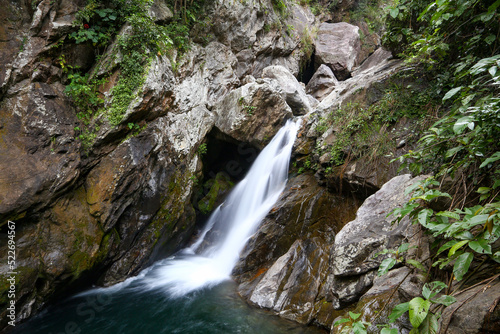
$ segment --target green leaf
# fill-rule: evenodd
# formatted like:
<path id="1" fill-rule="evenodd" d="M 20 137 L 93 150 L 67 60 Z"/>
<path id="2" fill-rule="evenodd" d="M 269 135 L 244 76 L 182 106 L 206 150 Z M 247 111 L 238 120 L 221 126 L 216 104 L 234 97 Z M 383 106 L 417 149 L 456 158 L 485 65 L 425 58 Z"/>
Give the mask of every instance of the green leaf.
<path id="1" fill-rule="evenodd" d="M 447 242 L 439 248 L 436 255 L 437 255 L 446 250 L 450 248 L 455 245 L 459 241 L 453 240 Z"/>
<path id="2" fill-rule="evenodd" d="M 450 218 L 457 220 L 461 219 L 460 218 L 460 215 L 454 212 L 446 211 L 442 211 L 435 214 L 438 216 L 442 216 Z"/>
<path id="3" fill-rule="evenodd" d="M 443 289 L 447 287 L 446 284 L 440 281 L 435 281 L 433 282 L 424 284 L 422 292 L 422 294 L 426 299 L 430 299 L 432 298 Z"/>
<path id="4" fill-rule="evenodd" d="M 358 319 L 361 314 L 362 313 L 354 313 L 350 311 L 348 312 L 350 317 L 352 317 L 350 318 L 354 320 Z"/>
<path id="5" fill-rule="evenodd" d="M 425 300 L 419 297 L 417 297 L 412 299 L 409 303 L 409 315 L 410 321 L 414 328 L 418 328 L 425 318 L 427 316 L 431 303 L 429 300 Z"/>
<path id="6" fill-rule="evenodd" d="M 445 95 L 442 100 L 445 101 L 451 98 L 459 92 L 463 87 L 461 86 L 454 88 L 447 92 Z"/>
<path id="7" fill-rule="evenodd" d="M 389 12 L 390 16 L 395 19 L 398 17 L 399 12 L 399 8 L 397 7 L 393 8 L 391 8 Z"/>
<path id="8" fill-rule="evenodd" d="M 395 328 L 383 328 L 380 333 L 381 334 L 398 334 L 398 330 Z"/>
<path id="9" fill-rule="evenodd" d="M 446 158 L 449 158 L 453 156 L 464 148 L 463 146 L 457 146 L 448 150 L 445 155 Z"/>
<path id="10" fill-rule="evenodd" d="M 497 9 L 500 5 L 500 0 L 497 0 L 497 1 L 493 3 L 489 8 L 488 6 L 488 12 L 491 13 Z"/>
<path id="11" fill-rule="evenodd" d="M 493 260 L 497 262 L 498 263 L 500 263 L 500 251 L 499 251 L 494 254 L 493 255 Z"/>
<path id="12" fill-rule="evenodd" d="M 480 166 L 480 168 L 482 168 L 495 161 L 500 160 L 500 151 L 497 151 L 490 157 L 485 160 Z"/>
<path id="13" fill-rule="evenodd" d="M 471 128 L 471 131 L 474 127 L 474 118 L 470 116 L 465 116 L 457 120 L 453 127 L 453 130 L 455 134 L 461 134 L 467 127 Z"/>
<path id="14" fill-rule="evenodd" d="M 452 296 L 447 295 L 443 295 L 438 298 L 432 301 L 437 304 L 441 304 L 447 306 L 449 306 L 456 302 L 456 298 Z"/>
<path id="15" fill-rule="evenodd" d="M 336 321 L 335 322 L 333 326 L 336 327 L 344 323 L 350 322 L 351 320 L 346 318 L 342 318 Z"/>
<path id="16" fill-rule="evenodd" d="M 486 194 L 490 192 L 491 190 L 491 188 L 487 187 L 480 187 L 476 192 L 480 194 Z"/>
<path id="17" fill-rule="evenodd" d="M 407 258 L 406 263 L 415 267 L 423 271 L 424 271 L 427 269 L 422 265 L 423 264 L 415 260 L 411 259 L 408 259 Z"/>
<path id="18" fill-rule="evenodd" d="M 428 314 L 418 329 L 418 333 L 433 334 L 437 334 L 439 329 L 438 318 L 435 314 Z"/>
<path id="19" fill-rule="evenodd" d="M 458 257 L 454 265 L 453 272 L 455 276 L 455 278 L 459 281 L 463 279 L 463 277 L 467 272 L 473 259 L 473 257 L 472 253 L 466 252 Z"/>
<path id="20" fill-rule="evenodd" d="M 497 71 L 498 67 L 497 69 L 497 66 L 493 66 L 489 68 L 488 71 L 492 77 L 495 77 L 495 75 Z"/>
<path id="21" fill-rule="evenodd" d="M 470 241 L 469 243 L 469 247 L 475 251 L 481 254 L 490 254 L 492 253 L 492 249 L 490 244 L 489 244 L 487 240 L 483 239 L 480 239 L 476 241 Z"/>
<path id="22" fill-rule="evenodd" d="M 407 303 L 402 303 L 395 306 L 389 316 L 389 323 L 392 323 L 402 315 L 409 310 L 409 302 L 405 302 Z"/>
<path id="23" fill-rule="evenodd" d="M 367 332 L 364 324 L 363 324 L 359 322 L 355 322 L 354 324 L 353 322 L 352 329 L 354 334 L 366 334 Z"/>
<path id="24" fill-rule="evenodd" d="M 387 258 L 382 261 L 378 270 L 378 276 L 381 276 L 385 274 L 391 269 L 392 269 L 397 262 L 397 260 L 393 258 Z"/>
<path id="25" fill-rule="evenodd" d="M 401 244 L 398 248 L 398 254 L 403 254 L 409 249 L 409 245 L 411 244 L 408 243 L 405 243 Z"/>
<path id="26" fill-rule="evenodd" d="M 459 249 L 469 242 L 469 240 L 465 240 L 458 242 L 450 248 L 448 255 L 448 257 L 452 257 L 456 252 Z"/>
<path id="27" fill-rule="evenodd" d="M 469 228 L 477 225 L 486 223 L 489 217 L 489 215 L 487 214 L 483 214 L 481 215 L 477 215 L 466 221 L 467 225 Z"/>
<path id="28" fill-rule="evenodd" d="M 433 210 L 431 209 L 424 209 L 420 211 L 418 215 L 418 220 L 421 225 L 426 226 L 427 226 L 427 223 L 433 213 Z"/>

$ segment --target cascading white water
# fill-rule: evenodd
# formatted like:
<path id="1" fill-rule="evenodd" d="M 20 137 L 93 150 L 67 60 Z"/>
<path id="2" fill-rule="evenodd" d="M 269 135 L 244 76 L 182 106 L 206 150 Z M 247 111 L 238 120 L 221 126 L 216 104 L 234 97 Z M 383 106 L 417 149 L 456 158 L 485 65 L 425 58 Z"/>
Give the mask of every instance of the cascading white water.
<path id="1" fill-rule="evenodd" d="M 224 202 L 213 212 L 199 238 L 192 246 L 167 259 L 158 262 L 138 275 L 114 286 L 103 289 L 119 291 L 125 288 L 135 290 L 164 289 L 171 297 L 179 297 L 198 289 L 209 286 L 213 286 L 229 278 L 232 270 L 247 240 L 278 199 L 285 186 L 287 179 L 289 162 L 299 123 L 288 120 L 271 141 L 261 152 L 245 177 L 231 192 Z M 211 246 L 204 249 L 201 246 L 211 229 L 217 229 L 219 238 Z M 90 293 L 98 292 L 102 289 L 93 289 Z"/>
<path id="2" fill-rule="evenodd" d="M 178 297 L 206 286 L 212 286 L 224 280 L 229 279 L 231 272 L 238 259 L 240 252 L 248 239 L 278 199 L 286 184 L 290 157 L 299 124 L 289 120 L 259 155 L 246 176 L 231 192 L 224 202 L 212 214 L 198 240 L 189 248 L 182 251 L 177 256 L 158 262 L 146 273 L 139 279 L 144 284 L 138 284 L 148 288 L 165 288 L 171 296 Z M 203 250 L 199 249 L 209 231 L 215 228 L 223 231 L 218 240 L 211 246 Z"/>

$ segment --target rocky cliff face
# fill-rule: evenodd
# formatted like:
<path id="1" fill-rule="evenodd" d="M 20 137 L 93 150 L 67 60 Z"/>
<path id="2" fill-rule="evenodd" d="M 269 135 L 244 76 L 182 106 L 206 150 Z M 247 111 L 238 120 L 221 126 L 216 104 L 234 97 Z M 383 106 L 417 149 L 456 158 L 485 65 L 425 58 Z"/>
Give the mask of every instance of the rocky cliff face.
<path id="1" fill-rule="evenodd" d="M 288 1 L 285 15 L 273 7 L 273 1 L 235 1 L 213 0 L 204 12 L 212 23 L 193 26 L 190 48 L 186 53 L 157 54 L 147 65 L 143 79 L 118 125 L 110 121 L 105 113 L 92 120 L 95 131 L 83 141 L 80 136 L 87 125 L 77 114 L 77 106 L 65 93 L 67 82 L 66 66 L 78 67 L 94 76 L 109 75 L 108 82 L 100 87 L 100 96 L 111 100 L 120 72 L 115 65 L 120 57 L 115 39 L 97 58 L 92 43 L 77 44 L 69 40 L 76 14 L 85 4 L 71 0 L 26 2 L 0 0 L 0 63 L 0 233 L 0 278 L 0 312 L 4 328 L 8 286 L 3 284 L 7 271 L 7 221 L 16 222 L 17 322 L 27 318 L 52 299 L 81 284 L 113 284 L 137 273 L 155 259 L 172 253 L 191 238 L 198 218 L 216 203 L 223 172 L 225 191 L 232 178 L 238 179 L 259 150 L 264 147 L 287 118 L 305 115 L 294 153 L 296 161 L 303 164 L 306 158 L 319 162 L 315 175 L 311 172 L 293 176 L 284 194 L 249 242 L 234 273 L 240 284 L 240 293 L 254 305 L 271 309 L 282 316 L 303 323 L 315 323 L 329 328 L 342 308 L 374 295 L 373 288 L 385 285 L 373 277 L 380 261 L 371 261 L 371 256 L 382 247 L 396 247 L 406 235 L 405 225 L 393 231 L 384 217 L 391 206 L 401 203 L 403 187 L 411 181 L 404 175 L 381 187 L 398 173 L 387 165 L 388 158 L 377 161 L 358 159 L 347 161 L 339 173 L 327 173 L 329 157 L 318 153 L 317 147 L 330 148 L 338 130 L 318 131 L 323 119 L 340 105 L 361 99 L 368 105 L 379 98 L 390 77 L 403 66 L 380 48 L 368 58 L 357 27 L 346 23 L 325 23 L 317 20 L 308 8 Z M 157 0 L 149 13 L 158 22 L 167 22 L 173 16 L 163 1 Z M 296 79 L 307 61 L 314 63 L 317 71 L 307 86 Z M 363 239 L 356 233 L 369 223 L 374 226 Z M 355 215 L 361 201 L 381 188 L 380 192 L 369 198 Z M 310 59 L 310 46 L 316 47 L 317 57 Z M 118 34 L 126 36 L 130 29 L 125 25 Z M 390 137 L 395 150 L 397 137 Z"/>
<path id="2" fill-rule="evenodd" d="M 200 36 L 205 33 L 213 38 L 192 43 L 188 52 L 181 56 L 157 56 L 148 65 L 144 81 L 119 124 L 115 125 L 98 115 L 100 125 L 85 146 L 78 137 L 85 125 L 78 117 L 74 104 L 66 95 L 64 66 L 73 66 L 97 75 L 109 72 L 110 80 L 101 89 L 102 96 L 111 96 L 118 74 L 113 64 L 116 44 L 112 43 L 98 60 L 95 56 L 92 44 L 71 42 L 67 36 L 77 28 L 72 26 L 76 13 L 85 3 L 43 0 L 34 3 L 2 1 L 0 58 L 2 62 L 0 77 L 0 164 L 2 171 L 0 182 L 0 211 L 2 234 L 0 275 L 3 281 L 7 272 L 7 220 L 16 222 L 17 268 L 17 321 L 27 318 L 53 297 L 78 284 L 92 282 L 112 284 L 136 273 L 155 257 L 172 253 L 192 236 L 196 220 L 192 199 L 206 170 L 199 147 L 214 135 L 233 148 L 245 143 L 254 147 L 253 152 L 263 147 L 286 119 L 303 112 L 287 102 L 290 98 L 273 76 L 260 79 L 262 71 L 269 65 L 282 65 L 287 77 L 298 73 L 301 56 L 300 37 L 316 20 L 309 10 L 297 5 L 290 6 L 287 21 L 270 30 L 270 23 L 281 19 L 269 2 L 252 1 L 242 2 L 215 1 L 206 9 L 214 22 L 208 27 L 197 27 Z M 169 20 L 168 9 L 159 1 L 151 13 L 159 20 Z M 8 286 L 1 284 L 2 326 L 3 328 Z M 281 28 L 287 24 L 294 29 L 295 35 L 283 34 Z M 141 131 L 128 128 L 130 123 L 139 125 Z M 307 103 L 302 87 L 302 99 L 297 103 Z M 126 26 L 120 34 L 127 34 Z"/>

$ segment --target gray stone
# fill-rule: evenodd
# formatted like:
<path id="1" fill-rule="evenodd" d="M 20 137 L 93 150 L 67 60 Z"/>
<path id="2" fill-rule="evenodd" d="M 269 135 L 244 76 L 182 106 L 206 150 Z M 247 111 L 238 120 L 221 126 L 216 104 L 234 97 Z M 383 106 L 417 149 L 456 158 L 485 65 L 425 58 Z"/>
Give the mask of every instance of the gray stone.
<path id="1" fill-rule="evenodd" d="M 298 81 L 284 66 L 269 66 L 264 69 L 262 73 L 262 78 L 270 78 L 276 80 L 279 88 L 283 93 L 287 103 L 291 108 L 294 115 L 302 115 L 312 111 L 311 107 L 303 86 Z"/>
<path id="2" fill-rule="evenodd" d="M 150 15 L 156 23 L 164 24 L 168 22 L 173 18 L 173 14 L 172 12 L 167 5 L 164 0 L 155 0 L 151 6 L 148 10 Z"/>
<path id="3" fill-rule="evenodd" d="M 382 48 L 379 48 L 373 52 L 356 70 L 354 74 L 355 76 L 357 72 L 361 72 L 373 67 L 383 62 L 390 60 L 392 57 L 392 53 Z"/>
<path id="4" fill-rule="evenodd" d="M 310 94 L 319 101 L 320 101 L 330 93 L 335 87 L 338 82 L 330 67 L 322 63 L 308 83 L 306 87 L 306 93 Z"/>
<path id="5" fill-rule="evenodd" d="M 358 58 L 361 51 L 361 43 L 359 33 L 359 28 L 353 25 L 343 22 L 337 23 L 321 23 L 315 43 L 315 62 L 318 67 L 322 64 L 325 64 L 331 68 L 336 77 L 340 80 L 344 80 L 351 76 L 351 72 L 358 63 Z"/>
<path id="6" fill-rule="evenodd" d="M 500 297 L 500 282 L 498 278 L 487 285 L 480 285 L 470 290 L 455 295 L 457 302 L 451 305 L 444 310 L 440 319 L 440 325 L 442 330 L 446 329 L 446 333 L 453 334 L 497 333 L 500 327 L 500 311 L 498 305 Z"/>
<path id="7" fill-rule="evenodd" d="M 305 241 L 297 240 L 292 246 L 287 253 L 280 257 L 266 273 L 254 290 L 249 300 L 253 303 L 261 307 L 272 309 L 278 312 L 282 317 L 302 323 L 307 323 L 312 319 L 314 308 L 313 309 L 314 301 L 321 284 L 321 275 L 328 263 L 328 254 L 324 252 L 315 239 Z"/>
<path id="8" fill-rule="evenodd" d="M 212 110 L 215 115 L 215 126 L 222 132 L 237 140 L 250 143 L 258 147 L 263 148 L 267 143 L 276 133 L 285 120 L 293 115 L 291 110 L 280 93 L 275 90 L 270 82 L 259 80 L 254 83 L 249 83 L 239 88 L 232 91 L 222 99 L 219 103 L 215 104 Z"/>
<path id="9" fill-rule="evenodd" d="M 393 216 L 387 217 L 393 208 L 403 205 L 409 197 L 403 193 L 407 187 L 424 178 L 425 177 L 412 178 L 408 175 L 401 175 L 392 179 L 373 195 L 367 198 L 358 211 L 355 220 L 348 223 L 335 237 L 334 248 L 332 256 L 333 260 L 333 273 L 337 276 L 346 276 L 359 275 L 374 269 L 378 268 L 385 256 L 379 256 L 375 258 L 375 254 L 384 249 L 394 249 L 400 245 L 410 224 L 407 217 L 398 224 L 392 224 Z"/>

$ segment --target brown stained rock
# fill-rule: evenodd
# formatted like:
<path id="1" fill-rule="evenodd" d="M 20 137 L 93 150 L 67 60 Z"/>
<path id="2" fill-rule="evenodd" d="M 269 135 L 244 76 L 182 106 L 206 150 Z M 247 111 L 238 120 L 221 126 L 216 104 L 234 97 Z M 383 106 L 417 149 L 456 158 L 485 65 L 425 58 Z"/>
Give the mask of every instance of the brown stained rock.
<path id="1" fill-rule="evenodd" d="M 74 138 L 74 127 L 77 123 L 76 116 L 64 97 L 61 85 L 48 85 L 44 83 L 36 83 L 30 84 L 25 81 L 16 87 L 16 95 L 3 101 L 0 105 L 0 118 L 3 126 L 0 130 L 0 166 L 2 173 L 0 180 L 0 217 L 6 217 L 19 214 L 28 209 L 47 204 L 50 200 L 58 195 L 74 182 L 79 173 L 78 169 L 80 162 L 79 144 Z"/>
<path id="2" fill-rule="evenodd" d="M 314 238 L 303 241 L 297 239 L 287 253 L 280 257 L 264 275 L 255 288 L 249 298 L 250 302 L 260 307 L 268 308 L 280 313 L 280 316 L 304 324 L 309 323 L 314 316 L 314 304 L 316 296 L 321 284 L 325 270 L 328 265 L 328 253 L 324 251 L 323 241 L 319 238 Z"/>
<path id="3" fill-rule="evenodd" d="M 105 242 L 104 233 L 88 211 L 85 190 L 81 187 L 57 200 L 52 207 L 45 212 L 38 222 L 31 219 L 21 219 L 16 221 L 17 267 L 19 284 L 16 293 L 16 301 L 24 301 L 16 306 L 22 309 L 19 320 L 27 317 L 40 308 L 55 291 L 60 290 L 100 264 L 104 259 L 109 243 Z M 7 264 L 7 257 L 6 244 L 2 244 L 2 263 Z M 7 292 L 0 288 L 0 297 Z M 5 273 L 4 269 L 2 264 L 0 272 Z M 6 319 L 2 315 L 2 320 Z"/>

